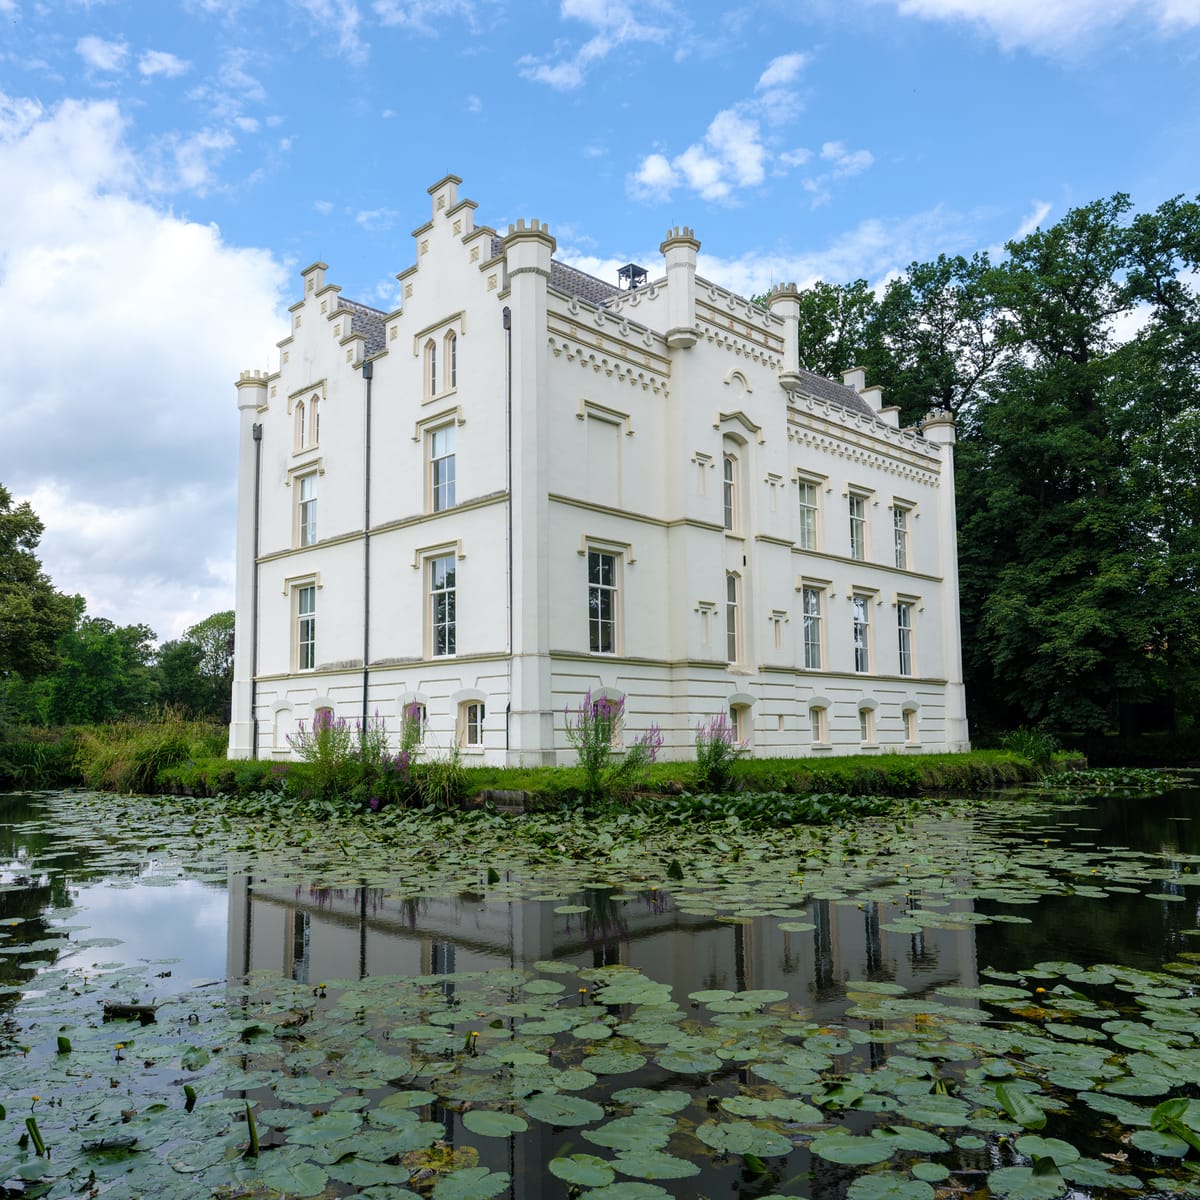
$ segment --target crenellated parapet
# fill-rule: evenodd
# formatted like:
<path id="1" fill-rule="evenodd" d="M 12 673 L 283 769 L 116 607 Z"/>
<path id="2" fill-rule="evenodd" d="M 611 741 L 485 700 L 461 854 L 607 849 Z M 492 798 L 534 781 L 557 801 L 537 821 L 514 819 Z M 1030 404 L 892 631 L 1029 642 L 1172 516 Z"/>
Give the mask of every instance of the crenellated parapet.
<path id="1" fill-rule="evenodd" d="M 235 384 L 237 392 L 237 406 L 239 410 L 251 409 L 257 411 L 267 408 L 267 392 L 269 377 L 268 372 L 257 370 L 243 370 Z"/>

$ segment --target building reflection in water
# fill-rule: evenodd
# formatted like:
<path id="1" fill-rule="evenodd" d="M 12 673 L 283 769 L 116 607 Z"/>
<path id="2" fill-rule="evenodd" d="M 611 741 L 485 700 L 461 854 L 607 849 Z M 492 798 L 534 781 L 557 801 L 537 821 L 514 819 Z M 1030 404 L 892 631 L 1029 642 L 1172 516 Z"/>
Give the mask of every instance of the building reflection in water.
<path id="1" fill-rule="evenodd" d="M 239 875 L 229 881 L 228 975 L 233 979 L 255 971 L 271 971 L 301 982 L 380 976 L 448 975 L 503 967 L 532 968 L 536 961 L 554 959 L 584 967 L 625 965 L 671 987 L 678 1003 L 698 990 L 783 989 L 795 1007 L 819 1022 L 842 1021 L 848 980 L 892 981 L 917 996 L 947 984 L 978 984 L 973 930 L 930 928 L 919 933 L 890 931 L 885 926 L 905 916 L 904 909 L 874 901 L 812 899 L 805 904 L 812 930 L 784 931 L 773 916 L 732 923 L 676 910 L 669 894 L 656 890 L 621 899 L 599 888 L 571 897 L 585 912 L 555 913 L 561 901 L 518 900 L 494 903 L 475 893 L 443 898 L 398 899 L 372 888 L 294 888 Z M 562 1184 L 545 1173 L 544 1163 L 560 1151 L 560 1134 L 535 1122 L 527 1134 L 509 1140 L 479 1139 L 480 1164 L 513 1174 L 513 1195 L 535 1200 L 563 1195 Z M 849 1176 L 798 1149 L 787 1160 L 787 1177 L 814 1169 L 805 1187 L 815 1200 L 841 1195 Z M 864 1048 L 865 1065 L 884 1066 L 889 1046 L 875 1041 Z M 438 1106 L 431 1119 L 444 1121 L 451 1142 L 457 1134 L 457 1114 Z M 674 1182 L 680 1200 L 701 1195 L 682 1180 Z M 725 1171 L 732 1194 L 740 1191 L 736 1170 Z M 455 991 L 452 978 L 441 984 L 449 996 Z M 673 1079 L 669 1086 L 689 1087 L 689 1079 Z M 612 1086 L 628 1086 L 630 1076 Z"/>

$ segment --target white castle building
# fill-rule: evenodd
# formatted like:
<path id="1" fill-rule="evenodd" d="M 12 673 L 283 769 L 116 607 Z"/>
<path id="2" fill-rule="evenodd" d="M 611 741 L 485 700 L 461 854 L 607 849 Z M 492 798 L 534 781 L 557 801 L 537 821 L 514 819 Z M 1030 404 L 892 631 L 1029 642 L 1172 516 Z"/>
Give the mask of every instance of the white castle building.
<path id="1" fill-rule="evenodd" d="M 556 241 L 539 221 L 519 222 L 502 235 L 474 221 L 475 203 L 459 198 L 456 176 L 431 186 L 431 218 L 414 232 L 416 263 L 400 274 L 403 307 L 388 314 L 343 298 L 321 262 L 308 267 L 276 373 L 244 372 L 236 385 L 240 422 L 236 659 L 230 756 L 289 757 L 288 735 L 326 710 L 351 722 L 379 716 L 397 736 L 405 706 L 420 705 L 428 748 L 459 746 L 469 762 L 532 764 L 574 762 L 563 719 L 587 694 L 625 699 L 625 744 L 657 723 L 667 757 L 690 757 L 698 722 L 724 711 L 756 757 L 968 748 L 960 648 L 952 417 L 940 410 L 908 430 L 857 370 L 837 383 L 808 372 L 798 359 L 796 287 L 775 288 L 766 309 L 696 275 L 698 242 L 688 227 L 669 231 L 656 279 L 632 267 L 618 288 L 555 260 Z"/>

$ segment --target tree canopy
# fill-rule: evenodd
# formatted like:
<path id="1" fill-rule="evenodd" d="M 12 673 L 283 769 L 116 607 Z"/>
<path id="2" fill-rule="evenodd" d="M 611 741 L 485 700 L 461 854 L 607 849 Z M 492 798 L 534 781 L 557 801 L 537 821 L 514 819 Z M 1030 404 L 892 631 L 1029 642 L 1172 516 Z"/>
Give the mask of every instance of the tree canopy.
<path id="1" fill-rule="evenodd" d="M 1200 493 L 1196 479 L 1200 452 L 1200 203 L 1176 197 L 1148 213 L 1132 214 L 1129 198 L 1121 194 L 1071 210 L 1055 225 L 1010 242 L 996 264 L 984 254 L 916 263 L 878 295 L 863 281 L 815 285 L 802 300 L 801 351 L 806 367 L 832 375 L 859 364 L 911 424 L 933 405 L 953 410 L 960 420 L 957 465 L 964 654 L 971 718 L 976 732 L 1033 723 L 1068 730 L 1102 731 L 1154 719 L 1170 724 L 1200 699 Z"/>

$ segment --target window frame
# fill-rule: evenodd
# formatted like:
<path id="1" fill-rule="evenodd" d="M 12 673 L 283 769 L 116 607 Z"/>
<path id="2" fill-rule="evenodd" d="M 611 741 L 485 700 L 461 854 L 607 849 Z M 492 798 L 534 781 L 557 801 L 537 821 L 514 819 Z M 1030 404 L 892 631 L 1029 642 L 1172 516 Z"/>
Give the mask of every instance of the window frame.
<path id="1" fill-rule="evenodd" d="M 429 427 L 425 430 L 427 466 L 426 470 L 427 510 L 434 513 L 448 510 L 456 506 L 456 421 L 452 419 Z M 449 441 L 449 453 L 437 454 L 439 435 Z M 449 469 L 445 477 L 439 478 L 439 469 Z"/>
<path id="2" fill-rule="evenodd" d="M 875 710 L 867 705 L 860 705 L 858 710 L 860 739 L 860 743 L 865 746 L 876 745 L 877 741 L 875 733 Z"/>
<path id="3" fill-rule="evenodd" d="M 486 718 L 486 702 L 478 699 L 463 700 L 458 707 L 458 746 L 465 751 L 482 751 L 484 747 L 484 722 Z"/>
<path id="4" fill-rule="evenodd" d="M 858 591 L 851 593 L 852 614 L 852 642 L 854 654 L 854 670 L 856 674 L 869 674 L 871 670 L 871 630 L 870 609 L 875 597 L 868 593 Z"/>
<path id="5" fill-rule="evenodd" d="M 446 384 L 442 392 L 454 392 L 457 388 L 457 348 L 458 334 L 456 330 L 449 329 L 443 339 L 443 368 Z"/>
<path id="6" fill-rule="evenodd" d="M 293 663 L 296 673 L 306 673 L 316 670 L 317 602 L 318 583 L 316 579 L 306 579 L 292 584 L 291 591 L 293 650 Z M 305 604 L 306 597 L 309 603 Z"/>
<path id="7" fill-rule="evenodd" d="M 912 512 L 911 506 L 894 502 L 893 507 L 893 546 L 895 567 L 900 570 L 910 570 L 911 552 L 909 517 Z"/>
<path id="8" fill-rule="evenodd" d="M 319 469 L 313 469 L 295 477 L 296 492 L 295 529 L 295 544 L 302 548 L 317 545 L 317 496 L 316 492 Z M 311 494 L 306 495 L 306 488 L 311 484 Z"/>
<path id="9" fill-rule="evenodd" d="M 802 647 L 802 657 L 804 670 L 822 670 L 824 661 L 824 618 L 822 601 L 825 588 L 811 584 L 801 583 Z M 815 600 L 815 612 L 809 612 L 808 601 L 810 594 Z M 815 627 L 815 639 L 809 636 Z"/>
<path id="10" fill-rule="evenodd" d="M 816 704 L 810 704 L 808 710 L 810 730 L 810 740 L 813 745 L 829 745 L 828 710 L 827 706 Z"/>
<path id="11" fill-rule="evenodd" d="M 869 530 L 867 512 L 868 495 L 858 491 L 847 491 L 847 513 L 849 521 L 849 557 L 855 561 L 867 561 L 868 534 Z"/>
<path id="12" fill-rule="evenodd" d="M 743 661 L 744 650 L 741 577 L 738 572 L 726 570 L 725 616 L 726 652 L 727 663 L 731 666 L 740 665 Z"/>
<path id="13" fill-rule="evenodd" d="M 431 336 L 424 344 L 422 362 L 424 393 L 427 399 L 432 398 L 438 395 L 437 380 L 438 371 L 437 362 L 437 341 Z"/>
<path id="14" fill-rule="evenodd" d="M 587 595 L 588 651 L 592 654 L 611 656 L 619 654 L 621 646 L 621 611 L 620 604 L 623 556 L 620 551 L 609 547 L 588 544 L 585 553 L 585 568 L 587 580 Z M 605 559 L 610 567 L 608 583 L 604 578 Z M 606 648 L 604 634 L 607 628 L 608 644 Z"/>
<path id="15" fill-rule="evenodd" d="M 457 624 L 456 603 L 457 581 L 457 556 L 452 549 L 443 553 L 432 553 L 424 559 L 427 596 L 426 611 L 428 618 L 428 658 L 446 658 L 455 657 L 457 652 Z M 443 567 L 444 574 L 439 582 L 436 573 L 440 564 L 449 564 Z M 440 619 L 438 609 L 439 597 L 445 606 Z"/>
<path id="16" fill-rule="evenodd" d="M 819 551 L 821 543 L 820 501 L 821 487 L 820 481 L 800 476 L 796 480 L 798 491 L 798 506 L 799 522 L 797 534 L 797 548 L 807 551 Z M 811 503 L 806 503 L 805 497 L 807 492 L 811 492 Z"/>
<path id="17" fill-rule="evenodd" d="M 913 600 L 902 598 L 896 601 L 898 646 L 898 672 L 901 676 L 910 677 L 915 674 L 915 630 L 913 620 L 913 614 L 916 606 Z"/>
<path id="18" fill-rule="evenodd" d="M 735 533 L 739 531 L 740 523 L 738 484 L 738 459 L 736 454 L 731 451 L 724 451 L 722 455 L 722 482 L 723 526 L 726 532 Z"/>

